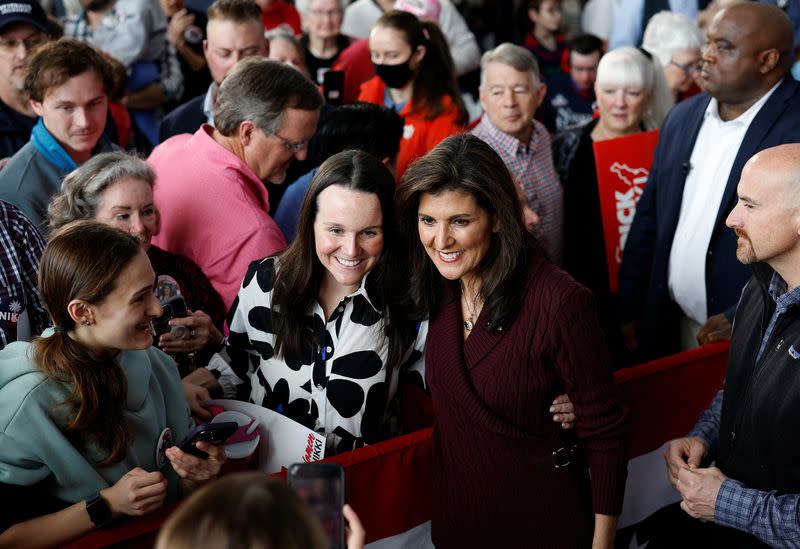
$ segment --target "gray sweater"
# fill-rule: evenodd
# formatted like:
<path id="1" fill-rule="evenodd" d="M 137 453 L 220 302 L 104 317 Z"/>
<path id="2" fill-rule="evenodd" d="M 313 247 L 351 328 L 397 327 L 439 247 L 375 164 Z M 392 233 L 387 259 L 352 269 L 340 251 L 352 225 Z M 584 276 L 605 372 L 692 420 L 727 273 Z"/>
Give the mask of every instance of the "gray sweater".
<path id="1" fill-rule="evenodd" d="M 47 159 L 29 142 L 14 155 L 0 172 L 0 198 L 17 206 L 39 229 L 43 229 L 44 222 L 46 218 L 48 204 L 52 195 L 60 191 L 62 179 L 68 172 L 61 169 Z M 109 152 L 117 148 L 102 136 L 93 153 Z"/>

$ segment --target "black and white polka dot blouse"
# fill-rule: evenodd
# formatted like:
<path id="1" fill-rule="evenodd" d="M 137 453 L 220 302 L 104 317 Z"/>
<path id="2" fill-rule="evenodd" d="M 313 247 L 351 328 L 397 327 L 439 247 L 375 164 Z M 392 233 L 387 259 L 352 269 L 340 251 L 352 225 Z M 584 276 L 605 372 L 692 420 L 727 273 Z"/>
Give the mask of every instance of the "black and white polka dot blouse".
<path id="1" fill-rule="evenodd" d="M 307 326 L 324 345 L 306 344 L 301 361 L 294 362 L 274 355 L 272 319 L 280 311 L 272 310 L 271 304 L 276 258 L 265 258 L 250 265 L 229 315 L 230 333 L 226 353 L 221 353 L 207 366 L 212 370 L 219 370 L 219 380 L 226 397 L 238 396 L 245 398 L 249 383 L 249 401 L 279 412 L 326 436 L 326 456 L 385 439 L 388 435 L 389 406 L 396 393 L 401 373 L 420 381 L 424 378 L 424 362 L 422 355 L 428 322 L 420 324 L 415 342 L 409 342 L 408 354 L 401 368 L 390 372 L 385 365 L 388 354 L 381 311 L 375 308 L 365 285 L 366 276 L 358 290 L 343 299 L 325 323 L 322 306 L 316 301 L 306 317 Z"/>

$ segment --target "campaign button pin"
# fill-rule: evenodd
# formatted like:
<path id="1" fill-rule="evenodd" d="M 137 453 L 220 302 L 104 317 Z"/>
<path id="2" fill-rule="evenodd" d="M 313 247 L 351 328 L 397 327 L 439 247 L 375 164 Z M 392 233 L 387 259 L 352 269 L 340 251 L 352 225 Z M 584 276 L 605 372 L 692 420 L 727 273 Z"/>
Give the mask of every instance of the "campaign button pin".
<path id="1" fill-rule="evenodd" d="M 173 433 L 170 427 L 166 427 L 161 433 L 158 439 L 156 451 L 156 464 L 159 469 L 163 469 L 166 465 L 168 461 L 165 451 L 173 445 Z"/>

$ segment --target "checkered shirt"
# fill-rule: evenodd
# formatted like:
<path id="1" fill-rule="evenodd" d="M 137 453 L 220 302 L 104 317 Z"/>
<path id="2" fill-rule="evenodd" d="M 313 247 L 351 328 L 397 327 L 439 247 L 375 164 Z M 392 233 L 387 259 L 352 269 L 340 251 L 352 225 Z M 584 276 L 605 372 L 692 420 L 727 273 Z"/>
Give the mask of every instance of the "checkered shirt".
<path id="1" fill-rule="evenodd" d="M 39 335 L 49 324 L 48 315 L 42 304 L 37 285 L 37 279 L 40 259 L 45 243 L 42 236 L 33 224 L 18 208 L 7 202 L 0 200 L 0 300 L 17 301 L 28 313 L 32 332 Z M 0 321 L 0 349 L 17 338 L 16 330 L 12 334 L 9 325 Z"/>
<path id="2" fill-rule="evenodd" d="M 540 222 L 536 229 L 536 235 L 541 241 L 553 262 L 560 265 L 563 255 L 563 191 L 553 163 L 550 137 L 545 127 L 536 120 L 532 120 L 533 131 L 528 143 L 521 143 L 518 139 L 498 129 L 485 114 L 472 132 L 492 147 L 503 160 L 514 178 L 520 182 L 523 188 L 528 206 L 540 216 Z"/>
<path id="3" fill-rule="evenodd" d="M 727 479 L 722 484 L 718 494 L 715 509 L 715 523 L 750 533 L 772 547 L 800 547 L 800 493 L 781 493 L 774 491 L 763 491 L 752 489 L 733 479 Z"/>

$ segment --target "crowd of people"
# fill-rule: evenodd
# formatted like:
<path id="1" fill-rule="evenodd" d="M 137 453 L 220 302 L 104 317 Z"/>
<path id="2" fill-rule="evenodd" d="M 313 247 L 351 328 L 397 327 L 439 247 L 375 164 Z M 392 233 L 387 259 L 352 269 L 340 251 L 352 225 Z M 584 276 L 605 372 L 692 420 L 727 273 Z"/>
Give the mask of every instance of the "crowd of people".
<path id="1" fill-rule="evenodd" d="M 163 530 L 158 547 L 194 546 L 200 538 L 323 548 L 321 525 L 282 483 L 246 475 L 216 481 L 226 457 L 222 447 L 198 442 L 203 459 L 170 445 L 211 415 L 204 402 L 215 397 L 243 400 L 275 411 L 324 436 L 327 457 L 379 442 L 419 426 L 407 416 L 406 394 L 428 394 L 433 423 L 431 537 L 436 547 L 613 547 L 627 476 L 627 414 L 612 380 L 614 370 L 716 341 L 731 340 L 727 382 L 687 438 L 669 442 L 666 474 L 682 499 L 652 547 L 676 547 L 690 535 L 713 547 L 796 546 L 800 541 L 800 447 L 784 435 L 800 414 L 794 340 L 800 297 L 800 85 L 792 76 L 800 27 L 800 9 L 739 0 L 664 2 L 590 0 L 572 14 L 566 0 L 488 3 L 471 0 L 217 0 L 207 6 L 196 0 L 51 0 L 0 0 L 0 410 L 0 498 L 18 503 L 0 519 L 0 546 L 56 546 L 126 516 L 141 516 L 195 491 Z M 597 164 L 598 145 L 656 130 L 659 140 L 614 279 L 606 250 Z M 240 516 L 274 517 L 279 526 L 263 529 L 215 511 L 223 500 Z M 348 506 L 349 548 L 362 547 L 365 530 Z M 520 492 L 546 495 L 512 504 Z"/>

